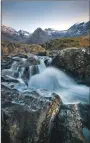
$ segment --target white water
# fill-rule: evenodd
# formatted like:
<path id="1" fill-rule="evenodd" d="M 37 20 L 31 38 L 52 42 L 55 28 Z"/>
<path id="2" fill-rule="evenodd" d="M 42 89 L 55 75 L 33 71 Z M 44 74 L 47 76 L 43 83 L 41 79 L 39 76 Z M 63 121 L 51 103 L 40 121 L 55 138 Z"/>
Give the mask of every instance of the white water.
<path id="1" fill-rule="evenodd" d="M 70 103 L 83 102 L 88 102 L 89 96 L 89 87 L 88 87 L 84 85 L 79 85 L 71 78 L 63 72 L 55 68 L 51 67 L 50 67 L 48 68 L 47 68 L 41 73 L 31 77 L 30 81 L 29 82 L 29 88 L 31 88 L 31 87 L 35 89 L 46 89 L 56 93 L 61 97 L 62 101 L 66 104 Z"/>
<path id="2" fill-rule="evenodd" d="M 42 59 L 40 59 L 40 65 L 38 65 L 39 71 L 40 73 L 44 71 L 46 67 L 44 63 L 44 60 Z"/>
<path id="3" fill-rule="evenodd" d="M 45 89 L 51 91 L 49 92 L 54 92 L 58 94 L 61 98 L 64 104 L 82 102 L 88 103 L 89 99 L 89 87 L 88 87 L 84 85 L 77 84 L 74 80 L 65 73 L 62 71 L 55 68 L 51 67 L 46 68 L 45 64 L 44 63 L 44 59 L 47 57 L 35 57 L 38 58 L 40 60 L 40 64 L 38 66 L 34 66 L 34 65 L 29 67 L 30 74 L 30 78 L 28 80 L 28 85 L 27 90 L 32 89 L 30 88 L 37 89 Z M 21 84 L 21 87 L 20 84 L 17 86 L 16 87 L 17 89 L 23 92 L 24 90 L 24 86 L 25 84 L 22 78 L 22 77 L 25 67 L 21 67 L 20 71 L 16 65 L 18 63 L 14 62 L 11 67 L 10 72 L 14 73 L 15 71 L 19 72 L 19 75 L 17 79 Z M 25 88 L 26 90 L 26 85 Z M 9 75 L 10 77 L 10 74 Z M 12 74 L 11 75 L 12 77 Z"/>

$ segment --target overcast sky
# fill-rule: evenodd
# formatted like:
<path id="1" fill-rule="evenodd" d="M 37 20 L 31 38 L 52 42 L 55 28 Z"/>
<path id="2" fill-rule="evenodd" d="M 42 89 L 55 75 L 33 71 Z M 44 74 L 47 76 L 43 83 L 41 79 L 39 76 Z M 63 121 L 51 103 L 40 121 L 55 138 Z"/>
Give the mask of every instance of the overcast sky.
<path id="1" fill-rule="evenodd" d="M 2 24 L 16 29 L 17 30 L 21 30 L 19 29 L 30 31 L 28 32 L 33 32 L 36 28 L 40 27 L 43 29 L 47 28 L 51 28 L 59 30 L 65 30 L 69 28 L 72 24 L 79 22 L 85 22 L 89 21 L 89 1 L 51 1 L 31 1 L 16 1 L 18 2 L 7 0 L 9 1 L 3 1 L 2 4 Z"/>

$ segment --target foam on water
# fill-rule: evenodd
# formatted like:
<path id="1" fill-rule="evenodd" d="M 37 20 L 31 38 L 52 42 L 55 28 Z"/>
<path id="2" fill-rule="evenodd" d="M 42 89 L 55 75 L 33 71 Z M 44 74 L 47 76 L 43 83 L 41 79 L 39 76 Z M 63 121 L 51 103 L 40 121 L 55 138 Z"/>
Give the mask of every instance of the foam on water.
<path id="1" fill-rule="evenodd" d="M 40 57 L 35 56 L 35 58 L 40 60 L 40 64 L 38 65 L 33 65 L 27 68 L 29 68 L 28 74 L 30 75 L 28 80 L 26 77 L 28 83 L 28 87 L 27 87 L 24 81 L 23 77 L 24 75 L 24 79 L 27 73 L 24 73 L 25 67 L 18 67 L 18 62 L 13 62 L 11 69 L 5 70 L 3 70 L 4 75 L 6 75 L 10 78 L 15 79 L 14 74 L 16 72 L 18 73 L 18 77 L 16 78 L 19 82 L 20 83 L 16 85 L 15 88 L 22 92 L 26 91 L 24 90 L 35 89 L 45 89 L 49 91 L 50 93 L 53 92 L 57 93 L 61 98 L 64 104 L 82 102 L 88 103 L 89 101 L 89 87 L 88 87 L 84 85 L 77 84 L 73 79 L 64 72 L 53 67 L 50 67 L 46 68 L 44 61 L 45 60 L 47 59 L 51 61 L 51 58 L 45 57 Z M 23 61 L 26 59 L 22 59 Z M 49 97 L 49 94 L 48 95 Z"/>
<path id="2" fill-rule="evenodd" d="M 52 67 L 48 67 L 50 68 L 47 68 L 41 73 L 34 76 L 33 75 L 29 82 L 29 88 L 31 87 L 37 89 L 45 89 L 50 91 L 53 92 L 57 93 L 61 98 L 64 103 L 69 104 L 67 103 L 72 103 L 83 102 L 88 103 L 89 95 L 89 87 L 88 87 L 84 85 L 79 85 L 70 77 L 62 71 Z"/>

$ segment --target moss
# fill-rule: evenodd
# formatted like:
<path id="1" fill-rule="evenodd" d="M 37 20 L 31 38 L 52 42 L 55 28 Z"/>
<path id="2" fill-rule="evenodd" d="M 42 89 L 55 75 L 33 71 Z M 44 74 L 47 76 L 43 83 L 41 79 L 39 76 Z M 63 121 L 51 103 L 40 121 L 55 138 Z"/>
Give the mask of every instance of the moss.
<path id="1" fill-rule="evenodd" d="M 17 127 L 16 124 L 10 127 L 10 135 L 11 137 L 14 133 Z"/>

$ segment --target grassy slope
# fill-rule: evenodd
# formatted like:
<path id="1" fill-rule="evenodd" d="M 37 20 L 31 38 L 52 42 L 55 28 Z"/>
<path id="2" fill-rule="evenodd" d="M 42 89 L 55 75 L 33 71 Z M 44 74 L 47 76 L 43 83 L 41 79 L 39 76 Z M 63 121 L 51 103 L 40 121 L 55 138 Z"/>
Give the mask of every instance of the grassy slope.
<path id="1" fill-rule="evenodd" d="M 42 45 L 45 49 L 50 50 L 60 50 L 64 48 L 77 47 L 89 47 L 90 45 L 90 40 L 89 36 L 83 36 L 85 37 L 81 37 L 67 38 L 59 38 L 54 40 L 50 40 L 52 41 L 46 43 L 43 45 Z"/>
<path id="2" fill-rule="evenodd" d="M 32 45 L 18 43 L 4 42 L 2 42 L 1 45 L 1 50 L 2 56 L 7 55 L 21 54 L 34 53 L 40 52 L 44 52 L 45 50 L 42 46 L 34 44 Z"/>
<path id="3" fill-rule="evenodd" d="M 90 46 L 90 40 L 89 36 L 84 36 L 82 37 L 66 38 L 60 38 L 52 40 L 49 41 L 51 42 L 48 42 L 42 45 L 42 46 L 34 44 L 31 45 L 18 43 L 4 42 L 1 43 L 1 50 L 2 56 L 5 55 L 22 54 L 33 53 L 44 52 L 46 50 L 48 54 L 48 51 L 55 50 L 60 50 L 65 48 L 76 47 L 85 47 L 85 48 Z"/>

